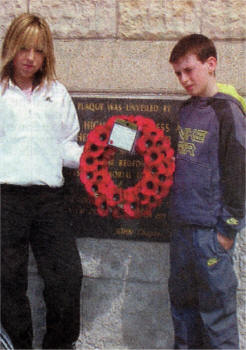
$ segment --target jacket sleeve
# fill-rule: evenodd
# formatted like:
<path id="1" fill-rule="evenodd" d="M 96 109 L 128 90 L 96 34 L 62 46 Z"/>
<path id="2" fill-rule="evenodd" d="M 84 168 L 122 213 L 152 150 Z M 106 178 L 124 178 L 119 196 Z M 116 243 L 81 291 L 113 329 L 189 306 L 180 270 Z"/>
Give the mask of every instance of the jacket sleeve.
<path id="1" fill-rule="evenodd" d="M 216 113 L 219 118 L 220 132 L 219 155 L 220 172 L 221 180 L 222 202 L 222 209 L 217 224 L 217 230 L 223 235 L 229 238 L 235 238 L 237 232 L 245 226 L 245 154 L 246 118 L 244 113 L 235 102 L 227 101 L 219 101 L 215 107 Z"/>
<path id="2" fill-rule="evenodd" d="M 63 113 L 62 124 L 62 148 L 63 166 L 71 168 L 79 168 L 79 162 L 81 155 L 83 151 L 83 146 L 81 146 L 77 143 L 77 139 L 78 133 L 80 129 L 79 124 L 77 113 L 72 100 L 70 96 L 66 90 L 65 95 L 64 93 L 63 108 L 62 115 Z"/>

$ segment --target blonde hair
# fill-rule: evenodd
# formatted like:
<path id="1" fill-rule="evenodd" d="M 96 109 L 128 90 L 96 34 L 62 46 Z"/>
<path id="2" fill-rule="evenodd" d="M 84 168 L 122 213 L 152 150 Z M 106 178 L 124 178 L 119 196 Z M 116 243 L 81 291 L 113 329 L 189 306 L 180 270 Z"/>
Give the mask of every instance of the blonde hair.
<path id="1" fill-rule="evenodd" d="M 49 83 L 56 79 L 55 66 L 55 60 L 52 36 L 48 25 L 46 21 L 38 15 L 28 13 L 24 13 L 13 20 L 7 31 L 3 42 L 1 56 L 2 61 L 1 70 L 1 82 L 8 84 L 9 80 L 13 78 L 13 59 L 22 47 L 29 48 L 35 48 L 43 52 L 44 56 L 44 61 L 41 69 L 35 74 L 34 84 L 42 86 L 45 80 Z"/>

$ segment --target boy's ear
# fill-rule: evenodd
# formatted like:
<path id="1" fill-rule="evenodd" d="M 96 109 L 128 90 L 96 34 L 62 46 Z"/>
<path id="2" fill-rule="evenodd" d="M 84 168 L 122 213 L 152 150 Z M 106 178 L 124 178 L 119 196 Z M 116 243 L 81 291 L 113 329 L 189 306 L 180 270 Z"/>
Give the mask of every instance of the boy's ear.
<path id="1" fill-rule="evenodd" d="M 208 58 L 206 62 L 207 62 L 208 68 L 209 73 L 214 73 L 217 65 L 217 59 L 214 57 L 212 56 Z"/>

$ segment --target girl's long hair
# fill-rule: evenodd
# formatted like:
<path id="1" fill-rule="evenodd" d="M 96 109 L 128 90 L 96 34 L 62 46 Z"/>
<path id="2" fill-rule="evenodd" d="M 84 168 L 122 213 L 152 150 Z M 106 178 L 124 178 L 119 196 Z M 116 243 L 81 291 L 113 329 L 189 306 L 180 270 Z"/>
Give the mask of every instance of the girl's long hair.
<path id="1" fill-rule="evenodd" d="M 24 13 L 13 20 L 7 31 L 3 42 L 1 56 L 1 70 L 0 81 L 6 86 L 11 78 L 13 81 L 13 60 L 15 56 L 21 48 L 34 48 L 44 53 L 44 61 L 40 70 L 35 74 L 34 81 L 34 86 L 42 86 L 46 80 L 49 84 L 56 79 L 54 50 L 51 32 L 47 23 L 43 18 L 37 15 L 28 13 Z"/>

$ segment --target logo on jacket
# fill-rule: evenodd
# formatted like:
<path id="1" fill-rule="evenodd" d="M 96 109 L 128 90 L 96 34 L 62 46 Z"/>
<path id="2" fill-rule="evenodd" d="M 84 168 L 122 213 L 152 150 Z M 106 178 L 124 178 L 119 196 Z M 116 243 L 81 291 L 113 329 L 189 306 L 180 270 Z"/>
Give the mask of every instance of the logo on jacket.
<path id="1" fill-rule="evenodd" d="M 211 258 L 207 260 L 207 264 L 209 268 L 210 267 L 218 263 L 218 259 L 215 257 L 213 258 Z"/>
<path id="2" fill-rule="evenodd" d="M 208 131 L 204 130 L 187 128 L 181 128 L 179 125 L 178 130 L 179 136 L 178 149 L 178 153 L 184 155 L 188 154 L 193 157 L 195 156 L 196 147 L 196 143 L 204 143 Z"/>
<path id="3" fill-rule="evenodd" d="M 232 217 L 226 220 L 226 222 L 227 224 L 232 225 L 238 225 L 239 221 L 238 223 L 238 220 Z"/>

